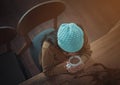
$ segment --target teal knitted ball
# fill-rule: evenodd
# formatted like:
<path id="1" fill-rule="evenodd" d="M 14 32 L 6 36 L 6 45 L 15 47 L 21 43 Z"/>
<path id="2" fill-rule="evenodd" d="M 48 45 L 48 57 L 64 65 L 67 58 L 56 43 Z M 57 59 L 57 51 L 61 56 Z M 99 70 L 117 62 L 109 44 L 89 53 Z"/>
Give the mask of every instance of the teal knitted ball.
<path id="1" fill-rule="evenodd" d="M 58 46 L 63 50 L 67 52 L 76 52 L 80 50 L 83 46 L 84 42 L 84 33 L 82 29 L 74 23 L 64 23 L 62 24 L 61 24 L 58 30 L 57 34 L 57 38 Z"/>

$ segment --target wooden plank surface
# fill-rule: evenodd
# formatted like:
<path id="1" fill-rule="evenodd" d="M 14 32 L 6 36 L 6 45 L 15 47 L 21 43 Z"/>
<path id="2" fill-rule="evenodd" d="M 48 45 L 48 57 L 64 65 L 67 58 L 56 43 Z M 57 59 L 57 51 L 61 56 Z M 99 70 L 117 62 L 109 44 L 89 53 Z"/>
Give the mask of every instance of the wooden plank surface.
<path id="1" fill-rule="evenodd" d="M 105 65 L 109 67 L 115 68 L 119 68 L 120 62 L 120 41 L 119 37 L 120 35 L 120 23 L 117 22 L 120 20 L 120 4 L 119 6 L 120 1 L 118 0 L 61 0 L 64 1 L 66 5 L 66 9 L 64 13 L 59 17 L 59 26 L 61 23 L 68 22 L 75 22 L 82 25 L 86 30 L 88 34 L 89 38 L 92 43 L 91 42 L 91 47 L 93 51 L 92 58 L 97 62 L 103 63 Z M 21 85 L 29 85 L 40 84 L 39 80 L 40 80 L 39 78 L 41 74 L 35 76 L 29 80 L 25 82 L 21 83 Z M 42 28 L 51 26 L 51 22 L 47 22 L 41 25 L 39 26 Z"/>
<path id="2" fill-rule="evenodd" d="M 120 4 L 119 6 L 120 1 L 118 0 L 104 0 L 106 1 L 102 0 L 63 0 L 66 4 L 66 9 L 63 15 L 65 16 L 61 16 L 65 19 L 62 19 L 62 22 L 78 22 L 76 23 L 80 24 L 87 30 L 89 38 L 90 38 L 90 41 L 93 41 L 99 38 L 108 32 L 111 28 L 112 27 L 113 27 L 120 18 Z"/>
<path id="3" fill-rule="evenodd" d="M 111 31 L 104 36 L 97 40 L 92 43 L 91 44 L 92 49 L 93 51 L 92 58 L 97 62 L 98 62 L 102 63 L 108 67 L 113 68 L 120 68 L 120 37 L 119 39 L 120 35 L 120 20 L 119 23 L 117 23 L 115 27 L 112 28 Z"/>

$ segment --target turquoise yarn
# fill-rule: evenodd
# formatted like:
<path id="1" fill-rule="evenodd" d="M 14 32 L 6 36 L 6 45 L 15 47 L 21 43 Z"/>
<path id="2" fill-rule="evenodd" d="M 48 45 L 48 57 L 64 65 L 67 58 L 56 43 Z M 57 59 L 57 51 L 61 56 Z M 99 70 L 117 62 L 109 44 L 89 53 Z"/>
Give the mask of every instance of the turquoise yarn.
<path id="1" fill-rule="evenodd" d="M 58 30 L 57 34 L 57 38 L 58 46 L 63 50 L 67 52 L 76 52 L 80 50 L 83 46 L 84 42 L 84 33 L 82 29 L 74 23 L 64 23 L 62 24 L 61 24 Z"/>

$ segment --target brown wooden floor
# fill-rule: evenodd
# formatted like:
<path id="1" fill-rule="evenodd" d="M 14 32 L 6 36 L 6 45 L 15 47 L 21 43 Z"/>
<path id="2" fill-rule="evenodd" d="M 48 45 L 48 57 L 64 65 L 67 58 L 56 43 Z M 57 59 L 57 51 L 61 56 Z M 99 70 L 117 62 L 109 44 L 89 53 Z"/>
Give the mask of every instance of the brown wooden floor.
<path id="1" fill-rule="evenodd" d="M 62 0 L 65 1 L 67 8 L 64 14 L 64 18 L 65 16 L 67 21 L 68 19 L 68 22 L 72 21 L 82 25 L 86 30 L 88 34 L 89 38 L 91 42 L 91 47 L 93 51 L 93 53 L 92 58 L 96 61 L 104 64 L 109 67 L 117 68 L 119 67 L 120 69 L 120 51 L 119 53 L 120 47 L 120 38 L 119 40 L 120 32 L 120 4 L 119 6 L 120 1 L 118 0 L 70 0 L 72 1 L 66 0 Z"/>
<path id="2" fill-rule="evenodd" d="M 103 36 L 107 34 L 111 29 L 115 27 L 117 23 L 120 19 L 120 4 L 119 6 L 120 1 L 118 0 L 96 0 L 98 1 L 94 0 L 61 0 L 65 2 L 66 7 L 65 11 L 60 15 L 58 20 L 59 22 L 59 26 L 62 23 L 69 22 L 73 22 L 77 23 L 81 25 L 86 29 L 89 39 L 91 43 Z M 51 22 L 47 22 L 45 23 L 39 26 L 41 26 L 41 28 L 47 28 L 51 26 Z M 19 41 L 21 41 L 21 38 L 17 37 L 16 41 L 18 42 L 14 44 L 14 45 L 22 47 L 21 46 L 19 42 Z M 96 52 L 96 54 L 93 55 L 99 56 L 97 54 L 98 51 L 102 48 L 99 49 L 95 51 L 96 50 L 92 50 Z M 34 33 L 34 34 L 39 33 L 39 30 L 35 30 Z M 29 57 L 28 59 L 27 56 L 25 60 L 28 61 Z M 111 33 L 110 37 L 114 36 Z M 108 47 L 110 46 L 111 46 L 109 42 Z M 106 41 L 102 42 L 104 43 L 108 42 Z M 94 47 L 94 44 L 92 44 L 92 47 Z M 105 50 L 110 49 L 108 48 Z M 97 48 L 92 48 L 95 49 Z M 103 55 L 105 54 L 100 54 Z M 99 43 L 98 41 L 97 43 Z M 108 51 L 107 53 L 109 53 Z"/>
<path id="3" fill-rule="evenodd" d="M 66 22 L 75 22 L 82 25 L 87 31 L 88 33 L 89 38 L 90 36 L 90 41 L 93 41 L 100 37 L 109 31 L 115 24 L 120 18 L 120 7 L 119 5 L 120 1 L 118 0 L 84 0 L 62 0 L 60 1 L 64 1 L 66 5 L 66 9 L 64 13 L 60 16 L 59 22 L 61 23 Z M 0 1 L 1 6 L 0 11 L 1 9 L 0 18 L 0 24 L 1 26 L 6 25 L 8 25 L 16 27 L 17 23 L 20 18 L 25 12 L 26 11 L 33 6 L 44 1 L 48 1 L 46 0 L 23 0 L 25 1 L 13 0 L 11 3 L 9 0 L 3 1 L 4 0 Z"/>
<path id="4" fill-rule="evenodd" d="M 111 29 L 111 31 L 99 39 L 92 43 L 91 44 L 92 49 L 93 51 L 92 58 L 97 62 L 102 63 L 108 67 L 113 68 L 120 68 L 120 37 L 119 39 L 120 35 L 120 20 L 119 23 L 117 23 L 115 27 Z"/>
<path id="5" fill-rule="evenodd" d="M 120 44 L 119 46 L 120 41 L 119 36 L 120 36 L 119 31 L 120 33 L 120 26 L 117 27 L 117 30 L 115 27 L 120 24 L 120 23 L 117 22 L 120 20 L 120 4 L 119 6 L 120 1 L 118 0 L 61 0 L 64 1 L 66 5 L 66 9 L 63 14 L 59 17 L 59 25 L 60 23 L 69 22 L 75 22 L 81 25 L 86 29 L 89 39 L 91 43 L 91 47 L 93 50 L 93 57 L 96 61 L 101 62 L 107 65 L 108 66 L 112 66 L 113 64 L 117 66 L 118 67 L 120 63 L 120 54 L 119 49 L 120 51 Z M 18 36 L 15 40 L 16 40 L 16 43 L 13 45 L 20 46 L 19 43 L 20 39 L 21 40 Z M 48 22 L 47 24 L 44 24 L 40 27 L 49 27 L 50 24 Z M 28 61 L 29 58 L 27 56 L 25 59 L 24 57 L 24 62 Z M 109 33 L 108 33 L 113 27 L 115 29 Z M 32 68 L 31 72 L 33 70 Z M 29 65 L 30 67 L 30 64 Z"/>
<path id="6" fill-rule="evenodd" d="M 67 21 L 68 22 L 78 22 L 76 23 L 80 24 L 87 30 L 89 38 L 90 38 L 90 41 L 93 41 L 97 39 L 107 33 L 117 22 L 120 18 L 120 4 L 119 6 L 120 1 L 118 0 L 62 0 L 65 1 L 67 7 L 65 13 L 63 14 L 64 16 L 63 22 Z"/>

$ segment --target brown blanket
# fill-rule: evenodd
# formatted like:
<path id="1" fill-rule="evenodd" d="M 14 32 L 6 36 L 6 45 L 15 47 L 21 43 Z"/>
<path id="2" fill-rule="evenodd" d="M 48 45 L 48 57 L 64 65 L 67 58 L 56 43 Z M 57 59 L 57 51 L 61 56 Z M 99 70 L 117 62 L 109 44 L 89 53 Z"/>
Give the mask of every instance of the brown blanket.
<path id="1" fill-rule="evenodd" d="M 120 85 L 120 69 L 114 69 L 108 68 L 101 64 L 97 63 L 93 64 L 93 65 L 88 67 L 88 68 L 82 70 L 80 75 L 74 76 L 75 75 L 62 74 L 64 75 L 55 76 L 48 78 L 42 73 L 20 84 L 21 85 Z"/>

